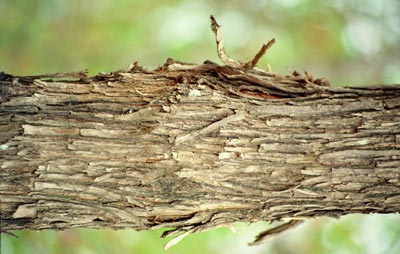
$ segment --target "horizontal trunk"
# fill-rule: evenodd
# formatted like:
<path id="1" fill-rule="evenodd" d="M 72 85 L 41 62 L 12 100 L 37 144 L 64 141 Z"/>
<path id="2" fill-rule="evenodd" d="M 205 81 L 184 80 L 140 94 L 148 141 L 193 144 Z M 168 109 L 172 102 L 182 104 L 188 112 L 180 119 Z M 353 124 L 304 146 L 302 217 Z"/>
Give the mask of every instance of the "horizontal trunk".
<path id="1" fill-rule="evenodd" d="M 255 69 L 247 70 L 213 64 L 193 65 L 170 61 L 159 70 L 147 71 L 135 66 L 129 71 L 104 74 L 89 78 L 81 74 L 69 74 L 79 79 L 61 80 L 57 76 L 15 77 L 2 74 L 0 84 L 0 116 L 1 222 L 3 230 L 26 229 L 63 229 L 71 227 L 101 227 L 147 229 L 161 227 L 200 230 L 235 221 L 252 221 L 323 216 L 339 216 L 351 213 L 400 213 L 400 87 L 350 88 L 336 88 L 327 86 L 324 80 L 295 75 L 281 76 Z"/>

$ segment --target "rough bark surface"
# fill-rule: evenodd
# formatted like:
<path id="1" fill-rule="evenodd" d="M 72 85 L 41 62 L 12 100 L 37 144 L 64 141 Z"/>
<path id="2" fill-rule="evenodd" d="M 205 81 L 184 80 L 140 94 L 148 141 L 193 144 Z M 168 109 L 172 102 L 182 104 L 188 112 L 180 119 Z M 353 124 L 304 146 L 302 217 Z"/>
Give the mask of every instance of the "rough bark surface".
<path id="1" fill-rule="evenodd" d="M 18 77 L 2 74 L 0 78 L 0 166 L 1 224 L 2 230 L 28 229 L 64 229 L 72 227 L 101 227 L 146 229 L 164 227 L 195 231 L 237 221 L 253 221 L 324 216 L 339 216 L 351 213 L 396 213 L 400 211 L 400 86 L 386 86 L 366 88 L 348 88 L 328 87 L 323 80 L 297 74 L 282 76 L 255 69 L 248 70 L 209 63 L 195 65 L 169 60 L 162 68 L 148 72 L 135 64 L 130 70 L 98 75 L 90 78 L 80 73 L 68 75 L 76 79 L 60 80 L 57 76 Z"/>

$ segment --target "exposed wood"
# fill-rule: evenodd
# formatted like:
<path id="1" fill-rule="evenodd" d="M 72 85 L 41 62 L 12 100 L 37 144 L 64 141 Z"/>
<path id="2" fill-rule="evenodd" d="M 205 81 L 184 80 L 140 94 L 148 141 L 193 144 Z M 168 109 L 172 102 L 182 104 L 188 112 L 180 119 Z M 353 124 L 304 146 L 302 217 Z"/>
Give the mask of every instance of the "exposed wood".
<path id="1" fill-rule="evenodd" d="M 326 82 L 296 73 L 292 75 L 282 76 L 255 69 L 234 68 L 210 63 L 199 65 L 181 63 L 170 59 L 163 67 L 153 71 L 145 70 L 135 63 L 126 71 L 98 75 L 90 78 L 81 73 L 68 80 L 61 73 L 56 76 L 15 77 L 3 73 L 0 77 L 0 171 L 1 222 L 2 230 L 27 229 L 63 229 L 73 227 L 101 227 L 146 229 L 165 227 L 195 231 L 237 221 L 277 220 L 284 218 L 304 218 L 320 216 L 339 216 L 352 213 L 398 213 L 400 209 L 400 86 L 344 88 L 326 86 Z"/>

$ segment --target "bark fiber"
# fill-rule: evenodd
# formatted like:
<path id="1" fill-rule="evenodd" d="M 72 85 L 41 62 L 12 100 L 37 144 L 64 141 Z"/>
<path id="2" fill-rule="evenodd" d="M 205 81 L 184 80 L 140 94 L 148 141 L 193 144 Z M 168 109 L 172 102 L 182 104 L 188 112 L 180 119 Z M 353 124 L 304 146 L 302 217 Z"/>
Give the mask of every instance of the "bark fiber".
<path id="1" fill-rule="evenodd" d="M 81 73 L 62 75 L 48 75 L 32 77 L 16 77 L 2 73 L 0 77 L 0 171 L 1 222 L 2 230 L 30 229 L 64 229 L 72 227 L 100 227 L 145 229 L 165 227 L 197 231 L 237 221 L 277 220 L 284 218 L 298 219 L 322 216 L 339 216 L 351 213 L 396 213 L 400 211 L 400 86 L 390 86 L 349 88 L 330 87 L 325 80 L 297 74 L 282 76 L 256 69 L 248 70 L 217 65 L 210 62 L 201 65 L 187 64 L 169 60 L 165 65 L 154 71 L 145 70 L 135 64 L 130 70 L 88 77 Z"/>

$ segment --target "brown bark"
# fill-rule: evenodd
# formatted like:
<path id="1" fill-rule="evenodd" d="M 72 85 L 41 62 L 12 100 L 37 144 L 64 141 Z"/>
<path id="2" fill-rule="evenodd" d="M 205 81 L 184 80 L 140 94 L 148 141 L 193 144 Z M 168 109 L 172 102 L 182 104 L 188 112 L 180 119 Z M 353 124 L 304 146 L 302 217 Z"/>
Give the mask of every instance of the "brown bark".
<path id="1" fill-rule="evenodd" d="M 201 65 L 185 64 L 170 60 L 163 67 L 153 71 L 146 71 L 135 65 L 132 69 L 89 78 L 80 73 L 68 75 L 79 79 L 59 80 L 57 76 L 17 77 L 0 75 L 0 118 L 1 222 L 2 230 L 29 229 L 64 229 L 72 227 L 101 227 L 146 229 L 164 227 L 172 227 L 182 230 L 200 230 L 235 221 L 255 221 L 288 218 L 298 219 L 321 216 L 339 216 L 351 213 L 400 213 L 400 86 L 392 86 L 348 88 L 330 87 L 323 80 L 297 74 L 282 76 L 255 69 L 235 68 L 208 63 Z"/>

